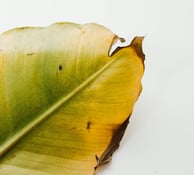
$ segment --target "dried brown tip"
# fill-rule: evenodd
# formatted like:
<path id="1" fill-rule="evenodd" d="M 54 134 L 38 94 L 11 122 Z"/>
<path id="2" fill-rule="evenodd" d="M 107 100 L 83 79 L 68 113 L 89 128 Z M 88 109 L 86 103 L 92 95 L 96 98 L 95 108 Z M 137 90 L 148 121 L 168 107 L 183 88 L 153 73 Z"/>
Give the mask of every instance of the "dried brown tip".
<path id="1" fill-rule="evenodd" d="M 134 48 L 134 49 L 139 57 L 143 60 L 141 61 L 144 62 L 145 58 L 145 54 L 143 53 L 142 44 L 144 37 L 140 36 L 141 37 L 135 37 L 132 41 L 130 45 L 130 47 Z"/>

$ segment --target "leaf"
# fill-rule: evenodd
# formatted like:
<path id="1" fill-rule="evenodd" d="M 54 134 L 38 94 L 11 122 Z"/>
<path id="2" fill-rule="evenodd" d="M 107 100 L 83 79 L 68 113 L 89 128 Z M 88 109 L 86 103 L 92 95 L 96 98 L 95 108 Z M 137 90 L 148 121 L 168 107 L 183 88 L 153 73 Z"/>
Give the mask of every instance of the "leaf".
<path id="1" fill-rule="evenodd" d="M 117 148 L 127 126 L 134 104 L 138 97 L 141 91 L 141 80 L 144 70 L 144 55 L 142 51 L 142 43 L 143 37 L 135 37 L 129 46 L 118 48 L 109 56 L 108 54 L 112 46 L 120 38 L 104 27 L 96 24 L 79 25 L 72 23 L 58 23 L 45 28 L 19 28 L 6 32 L 0 36 L 0 122 L 0 175 L 92 175 L 96 168 L 109 161 L 113 153 Z"/>

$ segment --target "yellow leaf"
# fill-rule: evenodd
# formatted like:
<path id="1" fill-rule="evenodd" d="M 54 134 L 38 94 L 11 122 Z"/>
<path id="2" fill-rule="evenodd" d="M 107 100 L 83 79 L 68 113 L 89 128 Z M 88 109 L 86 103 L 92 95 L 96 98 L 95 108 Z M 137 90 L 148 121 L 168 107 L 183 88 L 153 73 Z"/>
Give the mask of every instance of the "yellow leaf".
<path id="1" fill-rule="evenodd" d="M 109 56 L 109 52 L 112 46 L 119 38 L 109 30 L 102 26 L 95 24 L 80 25 L 72 23 L 58 23 L 45 28 L 19 28 L 6 32 L 0 36 L 0 122 L 0 175 L 92 175 L 96 168 L 109 161 L 113 153 L 117 148 L 126 128 L 135 103 L 141 91 L 141 80 L 144 70 L 144 55 L 142 51 L 142 43 L 143 37 L 135 37 L 129 46 L 118 48 Z"/>

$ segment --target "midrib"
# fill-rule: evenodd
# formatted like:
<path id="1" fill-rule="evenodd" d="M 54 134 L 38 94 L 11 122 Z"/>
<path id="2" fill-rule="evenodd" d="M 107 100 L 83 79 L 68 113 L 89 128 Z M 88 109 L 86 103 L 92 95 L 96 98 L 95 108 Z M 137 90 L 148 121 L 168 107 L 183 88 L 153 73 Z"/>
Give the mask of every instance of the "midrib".
<path id="1" fill-rule="evenodd" d="M 44 120 L 46 119 L 55 111 L 65 103 L 77 94 L 91 83 L 98 77 L 108 68 L 119 58 L 115 58 L 111 60 L 100 69 L 83 82 L 76 88 L 71 92 L 63 97 L 50 107 L 49 108 L 49 109 L 44 112 L 39 116 L 19 131 L 12 137 L 6 141 L 5 142 L 5 143 L 0 146 L 0 157 L 4 154 L 11 148 L 21 139 L 35 127 L 39 124 Z"/>

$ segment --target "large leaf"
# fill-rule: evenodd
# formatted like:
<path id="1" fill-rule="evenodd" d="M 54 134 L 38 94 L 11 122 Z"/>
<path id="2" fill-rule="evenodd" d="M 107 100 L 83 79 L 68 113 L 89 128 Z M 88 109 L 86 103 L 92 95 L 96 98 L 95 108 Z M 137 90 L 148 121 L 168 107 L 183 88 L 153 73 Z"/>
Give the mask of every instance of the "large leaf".
<path id="1" fill-rule="evenodd" d="M 46 28 L 20 28 L 9 31 L 0 36 L 0 152 L 0 175 L 92 175 L 95 168 L 107 162 L 117 148 L 125 130 L 135 102 L 141 91 L 141 80 L 144 70 L 144 56 L 141 46 L 143 37 L 136 37 L 129 46 L 117 49 L 109 56 L 109 52 L 112 46 L 119 38 L 109 30 L 101 26 L 94 24 L 81 25 L 70 23 L 58 23 Z"/>

